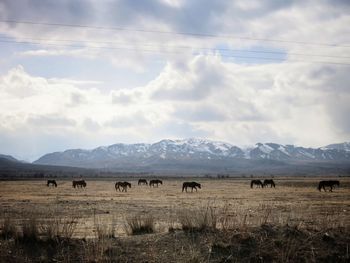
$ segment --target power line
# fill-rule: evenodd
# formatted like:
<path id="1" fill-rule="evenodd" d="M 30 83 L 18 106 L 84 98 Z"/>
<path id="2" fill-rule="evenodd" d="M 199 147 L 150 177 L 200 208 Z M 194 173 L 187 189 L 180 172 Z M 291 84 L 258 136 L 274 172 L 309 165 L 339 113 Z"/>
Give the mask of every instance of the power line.
<path id="1" fill-rule="evenodd" d="M 331 58 L 350 59 L 350 57 L 344 56 L 325 55 L 317 54 L 293 53 L 277 51 L 257 50 L 236 49 L 224 48 L 208 48 L 188 46 L 182 46 L 154 44 L 142 44 L 142 46 L 152 47 L 159 48 L 164 48 L 187 49 L 194 49 L 206 51 L 234 52 L 252 53 L 256 53 L 282 55 L 303 56 L 314 57 Z M 58 42 L 74 42 L 86 44 L 95 44 L 93 43 L 102 44 L 116 44 L 129 45 L 125 42 L 101 41 L 85 41 L 81 40 L 63 39 L 53 39 L 55 40 L 44 38 L 38 38 L 20 37 L 20 42 L 22 39 L 27 40 L 41 41 Z M 0 39 L 13 39 L 10 37 L 0 37 Z"/>
<path id="2" fill-rule="evenodd" d="M 145 49 L 126 48 L 122 47 L 117 47 L 99 46 L 99 47 L 76 45 L 53 44 L 51 43 L 44 43 L 28 41 L 12 41 L 0 40 L 0 43 L 8 43 L 23 44 L 38 45 L 42 45 L 62 47 L 76 48 L 99 49 L 122 50 L 128 51 L 139 52 L 163 53 L 174 54 L 181 54 L 182 52 L 169 51 L 165 51 Z M 237 58 L 250 59 L 263 60 L 278 61 L 282 61 L 285 60 L 281 58 L 261 57 L 251 56 L 231 55 L 220 54 L 221 57 L 230 58 Z M 290 62 L 303 62 L 321 64 L 332 64 L 337 65 L 350 66 L 350 63 L 337 62 L 325 61 L 316 61 L 298 60 L 292 59 L 294 60 L 287 60 Z M 210 54 L 205 54 L 212 56 L 217 54 L 212 54 L 208 53 Z"/>
<path id="3" fill-rule="evenodd" d="M 0 23 L 26 24 L 34 25 L 53 26 L 61 27 L 82 28 L 101 30 L 125 31 L 136 32 L 148 33 L 167 34 L 180 35 L 197 37 L 216 38 L 237 39 L 253 41 L 275 42 L 284 43 L 288 43 L 304 45 L 323 46 L 334 47 L 338 47 L 349 48 L 350 45 L 344 45 L 325 43 L 321 43 L 301 41 L 285 40 L 280 39 L 258 38 L 239 36 L 222 35 L 214 34 L 208 34 L 200 33 L 186 32 L 168 31 L 154 30 L 140 29 L 120 27 L 115 27 L 97 26 L 77 24 L 50 23 L 46 22 L 21 21 L 15 20 L 0 20 Z"/>

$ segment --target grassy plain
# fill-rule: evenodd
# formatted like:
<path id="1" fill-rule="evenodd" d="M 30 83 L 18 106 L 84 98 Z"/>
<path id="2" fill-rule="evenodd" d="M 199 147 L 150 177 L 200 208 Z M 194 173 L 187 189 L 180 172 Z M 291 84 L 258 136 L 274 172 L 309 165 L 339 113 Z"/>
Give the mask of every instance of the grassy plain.
<path id="1" fill-rule="evenodd" d="M 277 233 L 281 227 L 291 227 L 295 229 L 309 231 L 310 235 L 317 233 L 327 234 L 332 229 L 340 234 L 342 242 L 339 248 L 343 252 L 336 259 L 348 260 L 349 241 L 348 236 L 350 225 L 350 178 L 340 178 L 340 187 L 331 192 L 319 192 L 316 188 L 320 178 L 275 178 L 276 188 L 250 189 L 250 179 L 208 179 L 202 178 L 188 179 L 163 179 L 163 184 L 158 187 L 138 186 L 136 179 L 128 179 L 132 186 L 127 192 L 117 192 L 114 188 L 115 179 L 94 180 L 87 179 L 87 187 L 83 189 L 73 189 L 71 181 L 57 179 L 58 188 L 46 187 L 46 181 L 29 180 L 23 181 L 0 181 L 0 221 L 9 217 L 17 229 L 32 217 L 41 225 L 49 225 L 55 222 L 74 222 L 72 237 L 78 240 L 92 240 L 99 239 L 101 232 L 117 238 L 118 246 L 126 248 L 112 252 L 119 255 L 117 262 L 129 261 L 123 255 L 132 245 L 140 250 L 131 250 L 133 255 L 145 253 L 148 262 L 162 262 L 162 257 L 156 253 L 171 253 L 171 262 L 180 262 L 185 259 L 194 262 L 220 262 L 219 257 L 210 256 L 215 249 L 231 262 L 240 257 L 244 261 L 242 255 L 230 256 L 227 251 L 233 252 L 233 248 L 227 248 L 227 242 L 213 237 L 218 233 L 208 236 L 208 230 L 202 239 L 209 242 L 196 241 L 194 236 L 180 237 L 186 220 L 206 220 L 204 224 L 208 224 L 219 231 L 221 238 L 229 233 L 254 233 L 263 227 L 268 226 Z M 128 236 L 128 221 L 136 217 L 150 218 L 154 223 L 155 234 L 137 236 Z M 202 189 L 193 192 L 181 193 L 182 182 L 193 180 L 202 183 Z M 159 252 L 155 247 L 153 252 L 142 247 L 157 244 L 160 239 L 164 244 L 164 252 Z M 96 254 L 92 258 L 96 261 L 106 261 L 107 246 L 105 243 L 103 255 L 96 260 Z M 272 257 L 271 261 L 281 262 L 288 258 L 288 254 Z M 248 262 L 256 257 L 248 253 Z M 209 246 L 208 251 L 203 253 L 203 246 Z M 183 257 L 174 257 L 179 253 L 183 253 Z M 174 238 L 179 240 L 177 248 Z M 70 263 L 70 259 L 65 260 L 60 259 Z M 114 262 L 110 256 L 109 261 Z M 184 247 L 187 241 L 189 245 Z"/>

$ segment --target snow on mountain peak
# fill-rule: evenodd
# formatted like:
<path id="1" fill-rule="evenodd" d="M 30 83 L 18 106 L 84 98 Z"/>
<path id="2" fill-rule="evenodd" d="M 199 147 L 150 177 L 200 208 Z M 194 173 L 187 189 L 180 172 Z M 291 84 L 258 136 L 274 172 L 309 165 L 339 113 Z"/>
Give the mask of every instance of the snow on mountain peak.
<path id="1" fill-rule="evenodd" d="M 181 139 L 173 140 L 167 139 L 151 144 L 142 143 L 132 144 L 127 144 L 119 143 L 108 146 L 103 146 L 90 150 L 74 149 L 45 155 L 34 163 L 41 164 L 81 165 L 86 162 L 88 164 L 92 162 L 98 163 L 115 162 L 121 161 L 126 162 L 129 160 L 142 160 L 142 163 L 149 158 L 152 160 L 162 159 L 175 160 L 183 160 L 200 159 L 204 160 L 225 159 L 229 160 L 233 158 L 238 159 L 264 159 L 286 161 L 286 160 L 321 161 L 350 161 L 350 143 L 337 144 L 331 145 L 321 148 L 312 148 L 296 147 L 292 145 L 284 145 L 273 143 L 257 143 L 255 146 L 240 148 L 229 143 L 195 138 L 189 138 L 187 139 Z"/>

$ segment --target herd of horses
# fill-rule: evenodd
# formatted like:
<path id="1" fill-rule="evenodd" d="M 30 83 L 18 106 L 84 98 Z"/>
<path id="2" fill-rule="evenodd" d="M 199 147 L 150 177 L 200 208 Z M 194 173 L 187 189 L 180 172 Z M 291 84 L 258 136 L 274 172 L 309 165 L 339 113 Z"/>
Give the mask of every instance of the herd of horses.
<path id="1" fill-rule="evenodd" d="M 325 180 L 319 182 L 318 189 L 319 191 L 329 189 L 330 192 L 332 192 L 335 186 L 340 186 L 340 182 L 337 180 Z M 252 189 L 255 185 L 257 189 L 258 188 L 264 188 L 269 186 L 275 188 L 276 186 L 275 182 L 271 179 L 266 179 L 263 181 L 255 179 L 256 180 L 251 180 L 250 186 Z M 145 179 L 138 179 L 138 185 L 146 185 L 152 187 L 157 187 L 163 184 L 162 180 L 157 179 L 151 180 L 149 182 Z M 201 189 L 201 184 L 194 182 L 184 182 L 182 186 L 182 192 L 187 192 L 187 188 L 191 188 L 191 193 L 194 190 Z M 123 182 L 116 182 L 115 187 L 116 191 L 127 192 L 127 188 L 131 188 L 131 183 L 125 181 Z M 85 188 L 88 184 L 83 180 L 72 180 L 72 188 Z M 47 180 L 47 186 L 57 187 L 57 182 L 54 180 Z"/>

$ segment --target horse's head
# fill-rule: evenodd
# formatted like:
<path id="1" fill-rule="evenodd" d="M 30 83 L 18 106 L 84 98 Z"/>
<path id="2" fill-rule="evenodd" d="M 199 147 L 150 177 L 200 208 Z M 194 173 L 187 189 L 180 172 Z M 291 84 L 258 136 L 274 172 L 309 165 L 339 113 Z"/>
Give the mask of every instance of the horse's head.
<path id="1" fill-rule="evenodd" d="M 198 183 L 198 186 L 201 190 L 201 184 Z"/>

